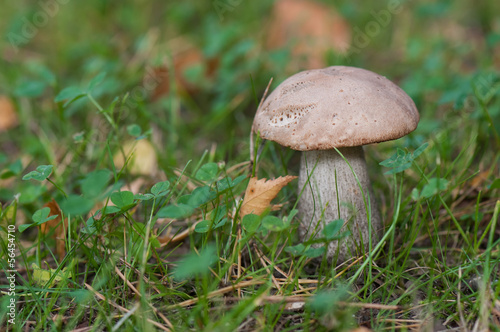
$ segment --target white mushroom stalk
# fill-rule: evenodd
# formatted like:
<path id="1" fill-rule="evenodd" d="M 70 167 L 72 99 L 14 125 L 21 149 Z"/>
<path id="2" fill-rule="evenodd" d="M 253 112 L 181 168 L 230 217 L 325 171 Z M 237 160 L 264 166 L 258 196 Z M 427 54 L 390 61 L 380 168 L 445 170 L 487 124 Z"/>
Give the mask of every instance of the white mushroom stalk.
<path id="1" fill-rule="evenodd" d="M 335 150 L 311 151 L 302 152 L 299 180 L 299 194 L 303 189 L 298 206 L 302 221 L 299 227 L 299 236 L 305 241 L 317 237 L 321 237 L 324 226 L 329 222 L 339 219 L 344 221 L 344 230 L 349 230 L 352 235 L 340 240 L 341 246 L 336 242 L 331 242 L 327 249 L 327 256 L 342 261 L 366 252 L 370 246 L 370 239 L 372 239 L 371 247 L 375 245 L 382 228 L 381 218 L 372 192 L 364 155 L 363 147 L 338 148 L 341 155 Z"/>
<path id="2" fill-rule="evenodd" d="M 386 78 L 370 71 L 354 67 L 335 66 L 326 68 L 301 72 L 290 77 L 278 86 L 258 109 L 252 129 L 266 139 L 303 152 L 299 177 L 299 193 L 304 189 L 299 201 L 299 214 L 301 221 L 299 232 L 302 241 L 321 236 L 321 231 L 327 223 L 342 218 L 345 222 L 344 230 L 350 230 L 352 234 L 349 238 L 339 242 L 335 241 L 329 243 L 327 253 L 329 259 L 337 258 L 337 263 L 362 254 L 369 248 L 370 243 L 374 246 L 384 228 L 369 181 L 362 145 L 397 139 L 416 129 L 419 119 L 419 115 L 414 103 L 406 93 Z M 339 149 L 344 158 L 334 149 Z"/>

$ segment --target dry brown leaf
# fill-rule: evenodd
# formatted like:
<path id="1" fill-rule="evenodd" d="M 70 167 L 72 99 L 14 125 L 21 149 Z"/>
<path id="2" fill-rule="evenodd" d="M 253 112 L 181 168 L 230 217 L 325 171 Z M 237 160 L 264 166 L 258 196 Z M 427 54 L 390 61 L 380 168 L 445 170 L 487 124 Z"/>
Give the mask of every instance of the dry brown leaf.
<path id="1" fill-rule="evenodd" d="M 471 179 L 471 187 L 476 188 L 477 188 L 484 184 L 487 179 L 488 181 L 488 176 L 490 172 L 490 170 L 489 169 L 479 173 Z"/>
<path id="2" fill-rule="evenodd" d="M 255 177 L 251 178 L 247 187 L 240 212 L 241 219 L 248 214 L 252 213 L 258 215 L 262 214 L 265 210 L 269 208 L 272 200 L 274 199 L 281 189 L 291 181 L 297 178 L 297 176 L 284 176 L 273 180 L 261 179 L 259 180 Z"/>
<path id="3" fill-rule="evenodd" d="M 214 73 L 218 65 L 218 59 L 206 59 L 200 50 L 194 46 L 191 46 L 173 55 L 172 63 L 174 71 L 174 79 L 178 90 L 192 94 L 196 92 L 200 87 L 188 80 L 185 76 L 185 71 L 190 67 L 201 64 L 205 66 L 205 77 L 210 78 Z M 168 94 L 170 90 L 171 81 L 169 68 L 161 67 L 154 68 L 153 72 L 154 80 L 158 83 L 154 90 L 152 98 L 155 100 Z"/>
<path id="4" fill-rule="evenodd" d="M 0 96 L 0 132 L 5 131 L 16 126 L 18 123 L 18 118 L 13 105 L 10 99 L 5 96 Z"/>
<path id="5" fill-rule="evenodd" d="M 68 221 L 66 218 L 64 221 L 64 226 L 61 222 L 62 212 L 59 206 L 56 201 L 53 199 L 44 205 L 44 207 L 49 207 L 50 211 L 49 216 L 57 215 L 57 217 L 42 224 L 41 227 L 41 233 L 45 234 L 49 233 L 54 228 L 53 237 L 56 241 L 56 254 L 59 258 L 59 261 L 62 261 L 66 253 L 65 248 L 65 232 L 68 228 Z"/>
<path id="6" fill-rule="evenodd" d="M 299 62 L 293 70 L 304 69 L 322 68 L 326 66 L 325 57 L 327 50 L 333 50 L 342 54 L 348 51 L 351 38 L 351 30 L 349 24 L 335 11 L 333 7 L 310 0 L 280 0 L 275 3 L 273 10 L 269 32 L 266 44 L 268 49 L 274 49 L 281 48 L 287 45 L 292 46 L 293 59 L 303 59 L 303 62 Z"/>

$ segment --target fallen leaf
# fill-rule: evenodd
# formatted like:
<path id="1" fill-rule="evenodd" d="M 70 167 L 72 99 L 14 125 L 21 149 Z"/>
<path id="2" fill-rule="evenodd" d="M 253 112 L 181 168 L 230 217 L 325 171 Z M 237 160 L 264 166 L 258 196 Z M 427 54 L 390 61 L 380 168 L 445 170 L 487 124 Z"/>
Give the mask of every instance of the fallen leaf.
<path id="1" fill-rule="evenodd" d="M 56 254 L 59 258 L 59 261 L 63 261 L 62 260 L 66 254 L 65 245 L 65 233 L 68 228 L 68 222 L 67 217 L 64 221 L 64 225 L 61 221 L 62 216 L 62 212 L 57 202 L 53 199 L 44 205 L 44 207 L 49 207 L 50 209 L 49 217 L 52 216 L 58 216 L 54 219 L 50 220 L 46 222 L 41 225 L 41 233 L 45 234 L 49 233 L 54 228 L 53 237 L 56 242 Z"/>
<path id="2" fill-rule="evenodd" d="M 135 140 L 126 142 L 123 147 L 123 151 L 127 159 L 132 152 L 133 154 L 128 162 L 127 167 L 130 173 L 134 175 L 154 175 L 157 171 L 157 157 L 155 149 L 149 141 L 145 139 Z M 114 154 L 113 161 L 116 168 L 120 169 L 124 167 L 125 163 L 124 157 L 121 150 Z"/>
<path id="3" fill-rule="evenodd" d="M 252 213 L 258 215 L 262 214 L 265 210 L 269 208 L 272 200 L 274 199 L 281 189 L 291 181 L 297 178 L 297 176 L 284 176 L 273 180 L 261 179 L 259 180 L 255 177 L 251 178 L 247 187 L 240 212 L 240 217 L 242 218 L 246 215 Z"/>
<path id="4" fill-rule="evenodd" d="M 473 188 L 477 188 L 484 184 L 488 178 L 488 176 L 490 172 L 490 170 L 489 169 L 479 173 L 471 179 L 471 187 Z"/>
<path id="5" fill-rule="evenodd" d="M 293 70 L 304 69 L 322 68 L 326 66 L 325 56 L 327 51 L 331 50 L 343 54 L 348 51 L 351 38 L 351 30 L 349 24 L 335 11 L 333 7 L 328 5 L 309 0 L 280 0 L 275 3 L 271 20 L 268 37 L 266 43 L 268 49 L 277 49 L 290 46 L 292 51 L 293 59 L 298 59 Z"/>
<path id="6" fill-rule="evenodd" d="M 306 302 L 304 301 L 298 301 L 294 302 L 290 302 L 285 304 L 285 308 L 284 309 L 288 311 L 299 311 L 304 309 Z"/>
<path id="7" fill-rule="evenodd" d="M 18 123 L 18 118 L 13 105 L 10 99 L 5 96 L 0 96 L 0 132 L 5 131 L 16 126 Z"/>
<path id="8" fill-rule="evenodd" d="M 56 269 L 52 269 L 46 270 L 39 267 L 36 263 L 32 263 L 33 273 L 33 279 L 35 283 L 39 286 L 45 286 L 50 279 L 52 275 L 56 274 Z M 66 278 L 70 278 L 73 274 L 70 272 L 66 272 L 67 267 L 59 271 L 53 279 L 48 287 L 50 288 L 52 287 L 61 281 Z"/>
<path id="9" fill-rule="evenodd" d="M 204 69 L 203 75 L 206 79 L 212 77 L 218 66 L 218 59 L 207 59 L 197 47 L 187 44 L 189 45 L 184 45 L 184 48 L 172 55 L 172 68 L 168 68 L 164 66 L 154 68 L 152 74 L 152 78 L 156 83 L 152 97 L 155 100 L 166 95 L 170 92 L 172 80 L 171 73 L 173 70 L 174 75 L 173 79 L 175 82 L 178 91 L 190 94 L 192 94 L 199 90 L 200 86 L 186 78 L 186 70 L 195 66 L 202 66 Z M 151 73 L 147 73 L 147 75 L 151 75 Z"/>

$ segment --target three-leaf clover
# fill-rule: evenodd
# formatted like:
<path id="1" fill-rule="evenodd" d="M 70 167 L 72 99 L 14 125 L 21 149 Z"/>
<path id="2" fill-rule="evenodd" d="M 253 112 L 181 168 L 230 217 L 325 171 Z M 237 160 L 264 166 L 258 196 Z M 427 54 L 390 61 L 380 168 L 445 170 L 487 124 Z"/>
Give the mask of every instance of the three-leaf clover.
<path id="1" fill-rule="evenodd" d="M 50 212 L 50 208 L 49 207 L 45 207 L 43 208 L 38 210 L 32 215 L 33 223 L 20 225 L 19 228 L 19 232 L 22 232 L 28 228 L 32 226 L 39 226 L 44 223 L 48 221 L 52 220 L 58 217 L 58 215 L 49 216 Z"/>
<path id="2" fill-rule="evenodd" d="M 31 171 L 31 172 L 23 176 L 22 180 L 28 180 L 33 179 L 38 181 L 42 181 L 48 178 L 50 175 L 53 169 L 53 165 L 41 165 L 37 167 L 35 171 Z"/>

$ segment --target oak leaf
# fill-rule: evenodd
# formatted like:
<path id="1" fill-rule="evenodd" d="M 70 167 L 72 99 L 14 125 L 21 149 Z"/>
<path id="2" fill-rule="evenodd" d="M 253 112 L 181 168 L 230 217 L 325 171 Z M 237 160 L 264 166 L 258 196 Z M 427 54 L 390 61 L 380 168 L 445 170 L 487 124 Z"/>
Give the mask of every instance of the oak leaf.
<path id="1" fill-rule="evenodd" d="M 274 199 L 281 189 L 291 181 L 297 178 L 296 176 L 284 176 L 273 180 L 263 179 L 258 180 L 256 177 L 251 178 L 247 187 L 240 212 L 240 216 L 241 218 L 250 213 L 258 215 L 262 214 L 265 210 L 269 208 L 272 200 Z"/>

